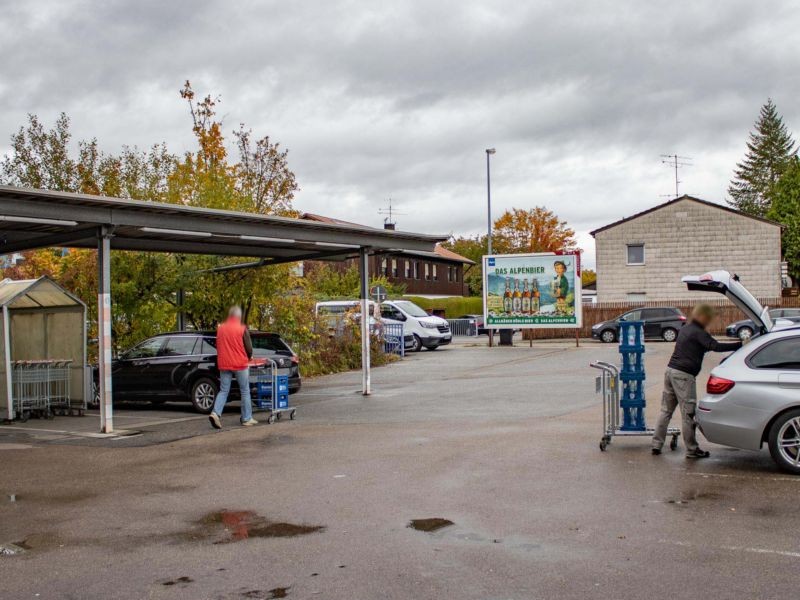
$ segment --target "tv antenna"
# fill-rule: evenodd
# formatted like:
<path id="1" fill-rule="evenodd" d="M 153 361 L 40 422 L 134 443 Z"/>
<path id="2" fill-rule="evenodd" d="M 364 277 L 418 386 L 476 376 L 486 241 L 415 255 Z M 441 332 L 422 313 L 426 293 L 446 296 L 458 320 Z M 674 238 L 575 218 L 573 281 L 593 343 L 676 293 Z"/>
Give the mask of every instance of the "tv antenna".
<path id="1" fill-rule="evenodd" d="M 397 212 L 393 207 L 391 197 L 388 200 L 388 208 L 382 208 L 378 209 L 378 214 L 385 215 L 384 220 L 384 229 L 395 229 L 396 223 L 394 216 L 404 214 L 406 213 Z"/>
<path id="2" fill-rule="evenodd" d="M 678 169 L 684 167 L 693 166 L 691 157 L 680 156 L 676 154 L 670 155 L 661 154 L 662 161 L 661 162 L 668 165 L 672 168 L 674 168 L 675 186 L 675 198 L 679 197 L 679 184 L 683 182 L 679 178 Z"/>

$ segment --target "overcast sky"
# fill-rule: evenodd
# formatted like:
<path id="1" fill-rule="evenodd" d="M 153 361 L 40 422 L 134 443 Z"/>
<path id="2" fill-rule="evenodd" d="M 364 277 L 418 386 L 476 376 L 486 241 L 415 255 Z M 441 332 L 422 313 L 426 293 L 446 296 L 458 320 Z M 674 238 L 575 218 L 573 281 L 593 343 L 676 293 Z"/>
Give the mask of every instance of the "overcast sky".
<path id="1" fill-rule="evenodd" d="M 625 1 L 345 1 L 159 1 L 49 2 L 0 0 L 0 152 L 8 152 L 8 138 L 33 111 L 50 124 L 60 110 L 69 113 L 76 138 L 98 137 L 104 149 L 115 152 L 125 143 L 147 146 L 164 140 L 175 153 L 192 148 L 188 113 L 177 92 L 189 78 L 199 94 L 216 93 L 228 132 L 242 122 L 286 146 L 301 188 L 295 208 L 379 226 L 378 210 L 391 198 L 399 212 L 397 228 L 422 232 L 468 234 L 486 230 L 485 147 L 497 147 L 492 166 L 494 215 L 506 208 L 545 205 L 577 230 L 587 264 L 594 264 L 590 230 L 665 200 L 674 190 L 673 174 L 658 155 L 674 153 L 692 157 L 694 165 L 681 171 L 681 191 L 722 203 L 734 164 L 744 154 L 746 137 L 762 103 L 771 95 L 792 131 L 800 132 L 800 4 L 792 1 L 659 2 Z"/>

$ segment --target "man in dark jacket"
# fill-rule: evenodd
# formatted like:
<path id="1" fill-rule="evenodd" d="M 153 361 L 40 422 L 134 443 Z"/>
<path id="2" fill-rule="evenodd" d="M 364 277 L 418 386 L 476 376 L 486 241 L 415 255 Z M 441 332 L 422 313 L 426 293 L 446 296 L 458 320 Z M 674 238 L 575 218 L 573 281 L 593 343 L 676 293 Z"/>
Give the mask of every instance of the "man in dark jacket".
<path id="1" fill-rule="evenodd" d="M 724 352 L 737 350 L 742 346 L 742 342 L 720 343 L 705 330 L 715 316 L 713 308 L 707 304 L 699 304 L 693 309 L 691 322 L 682 328 L 677 338 L 674 350 L 665 373 L 661 411 L 652 441 L 652 454 L 659 455 L 665 442 L 669 423 L 676 407 L 680 407 L 682 418 L 682 434 L 686 449 L 686 457 L 691 459 L 706 458 L 711 454 L 700 448 L 696 439 L 696 424 L 694 420 L 697 402 L 696 389 L 696 377 L 701 370 L 705 353 L 711 351 Z"/>

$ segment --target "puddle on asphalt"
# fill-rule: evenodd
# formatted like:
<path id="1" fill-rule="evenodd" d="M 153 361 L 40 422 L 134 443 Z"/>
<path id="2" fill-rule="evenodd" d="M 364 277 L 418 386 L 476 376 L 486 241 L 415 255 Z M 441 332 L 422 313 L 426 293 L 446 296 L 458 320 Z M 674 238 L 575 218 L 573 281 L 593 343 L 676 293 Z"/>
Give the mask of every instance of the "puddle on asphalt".
<path id="1" fill-rule="evenodd" d="M 191 540 L 213 539 L 215 544 L 231 543 L 253 538 L 278 538 L 295 537 L 324 531 L 324 526 L 271 521 L 249 510 L 220 510 L 208 514 L 198 521 L 196 528 L 188 532 L 185 537 Z"/>
<path id="2" fill-rule="evenodd" d="M 434 532 L 455 524 L 451 521 L 443 518 L 426 518 L 424 519 L 417 519 L 411 520 L 407 526 L 408 527 L 418 531 L 429 532 Z"/>
<path id="3" fill-rule="evenodd" d="M 166 581 L 161 584 L 164 586 L 172 586 L 180 584 L 186 584 L 194 582 L 193 578 L 186 576 L 182 576 L 175 579 Z"/>
<path id="4" fill-rule="evenodd" d="M 252 590 L 242 593 L 242 597 L 255 600 L 271 600 L 275 599 L 286 598 L 291 587 L 290 585 L 286 587 L 278 587 L 267 591 L 257 590 Z"/>

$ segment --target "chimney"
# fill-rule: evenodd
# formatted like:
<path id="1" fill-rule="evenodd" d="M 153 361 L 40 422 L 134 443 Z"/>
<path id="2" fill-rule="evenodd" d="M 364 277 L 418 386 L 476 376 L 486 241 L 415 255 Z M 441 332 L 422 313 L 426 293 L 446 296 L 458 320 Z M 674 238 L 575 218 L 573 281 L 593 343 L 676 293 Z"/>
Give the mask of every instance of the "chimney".
<path id="1" fill-rule="evenodd" d="M 387 230 L 395 230 L 395 223 L 388 222 L 384 222 L 384 229 Z"/>

